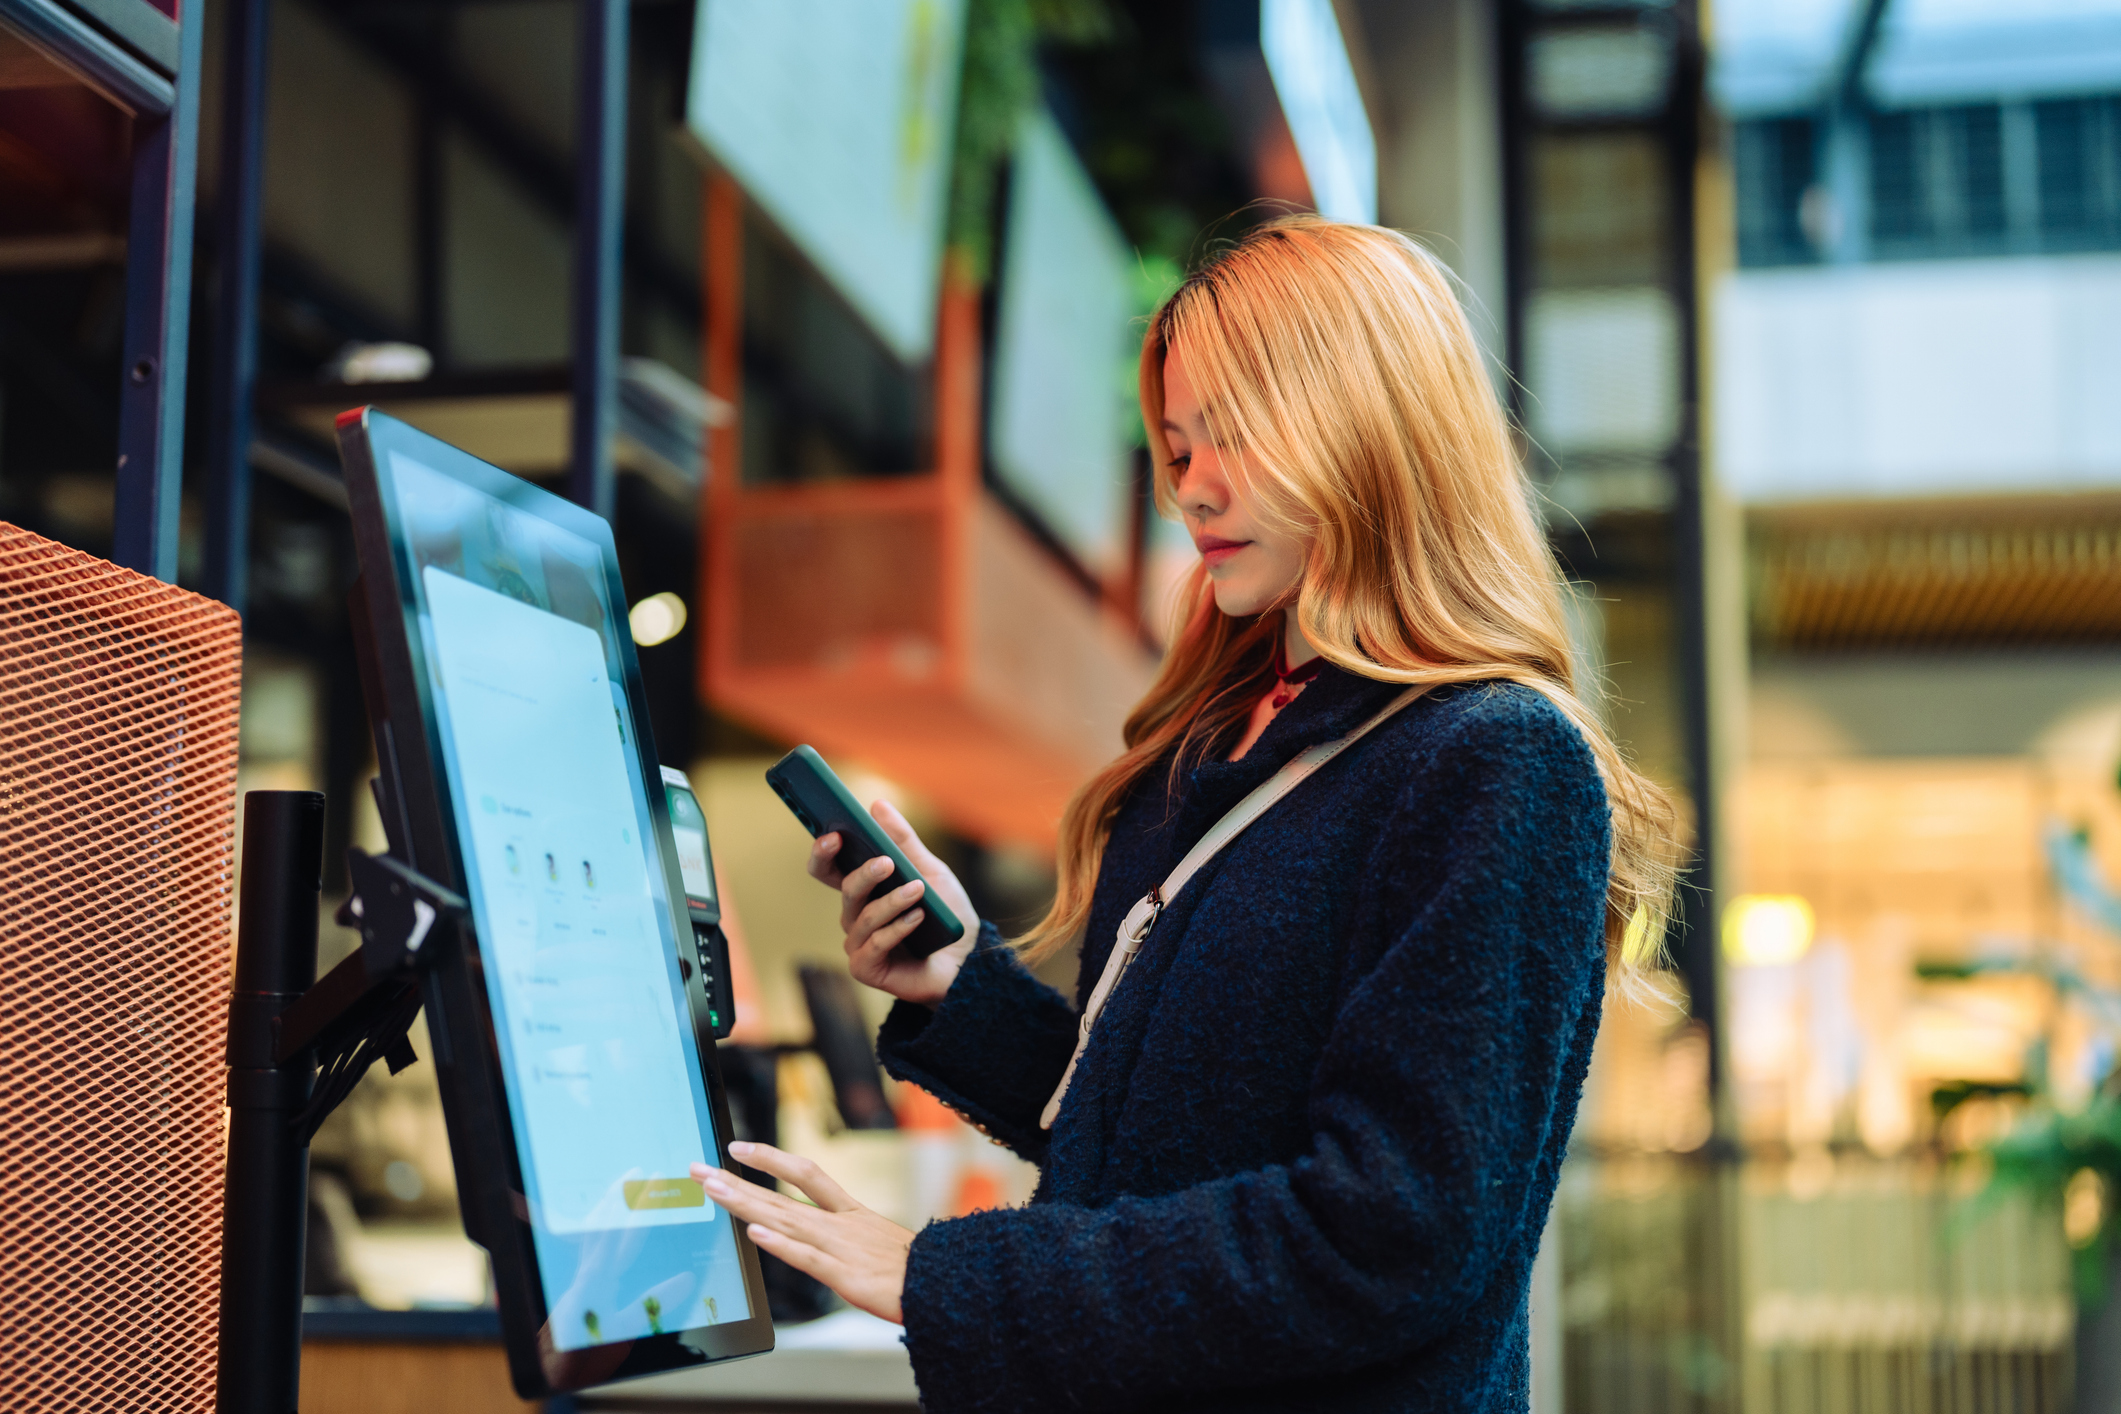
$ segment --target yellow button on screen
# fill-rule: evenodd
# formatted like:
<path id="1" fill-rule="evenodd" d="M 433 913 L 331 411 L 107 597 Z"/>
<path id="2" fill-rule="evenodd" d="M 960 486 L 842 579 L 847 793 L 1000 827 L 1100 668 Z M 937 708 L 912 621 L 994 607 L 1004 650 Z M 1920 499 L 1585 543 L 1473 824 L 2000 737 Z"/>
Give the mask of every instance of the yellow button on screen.
<path id="1" fill-rule="evenodd" d="M 701 1207 L 705 1205 L 704 1189 L 699 1181 L 688 1178 L 664 1178 L 627 1181 L 622 1185 L 627 1208 L 637 1210 L 671 1208 Z"/>

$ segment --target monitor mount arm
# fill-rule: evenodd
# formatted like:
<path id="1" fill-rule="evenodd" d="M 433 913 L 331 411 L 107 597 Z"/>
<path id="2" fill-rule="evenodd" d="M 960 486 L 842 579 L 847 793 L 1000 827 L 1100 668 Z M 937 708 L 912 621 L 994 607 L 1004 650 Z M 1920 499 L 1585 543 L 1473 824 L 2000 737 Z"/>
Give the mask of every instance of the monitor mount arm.
<path id="1" fill-rule="evenodd" d="M 335 915 L 337 922 L 359 932 L 362 945 L 274 1020 L 274 1063 L 283 1065 L 312 1050 L 321 1059 L 316 1088 L 295 1122 L 306 1142 L 378 1058 L 396 1075 L 417 1060 L 407 1033 L 420 1008 L 425 965 L 437 952 L 427 947 L 469 915 L 466 900 L 394 859 L 350 848 L 347 855 L 352 891 Z"/>

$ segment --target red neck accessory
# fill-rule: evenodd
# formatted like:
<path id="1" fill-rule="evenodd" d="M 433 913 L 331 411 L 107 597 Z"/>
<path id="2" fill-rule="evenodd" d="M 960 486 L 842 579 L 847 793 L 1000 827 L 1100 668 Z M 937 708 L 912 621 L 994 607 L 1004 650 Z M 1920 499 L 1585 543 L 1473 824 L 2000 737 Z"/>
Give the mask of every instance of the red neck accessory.
<path id="1" fill-rule="evenodd" d="M 1272 666 L 1276 681 L 1271 702 L 1272 709 L 1277 712 L 1293 701 L 1307 683 L 1316 678 L 1325 665 L 1323 657 L 1314 657 L 1299 667 L 1293 669 L 1288 666 L 1285 638 L 1277 638 Z"/>

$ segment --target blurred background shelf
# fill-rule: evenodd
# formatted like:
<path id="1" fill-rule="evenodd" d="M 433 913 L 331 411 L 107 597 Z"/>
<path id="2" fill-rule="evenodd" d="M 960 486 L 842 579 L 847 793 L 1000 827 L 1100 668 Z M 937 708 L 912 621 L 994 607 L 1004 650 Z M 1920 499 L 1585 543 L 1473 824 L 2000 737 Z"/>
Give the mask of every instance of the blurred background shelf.
<path id="1" fill-rule="evenodd" d="M 572 455 L 573 370 L 565 364 L 546 368 L 433 374 L 403 381 L 327 382 L 281 380 L 260 385 L 258 407 L 326 449 L 332 446 L 334 417 L 347 408 L 368 404 L 519 475 L 548 482 L 564 478 Z M 694 383 L 663 364 L 644 358 L 627 358 L 619 364 L 618 417 L 610 452 L 618 470 L 646 478 L 677 508 L 688 511 L 697 503 L 708 427 L 725 412 Z M 415 369 L 426 362 L 424 351 L 416 351 Z"/>

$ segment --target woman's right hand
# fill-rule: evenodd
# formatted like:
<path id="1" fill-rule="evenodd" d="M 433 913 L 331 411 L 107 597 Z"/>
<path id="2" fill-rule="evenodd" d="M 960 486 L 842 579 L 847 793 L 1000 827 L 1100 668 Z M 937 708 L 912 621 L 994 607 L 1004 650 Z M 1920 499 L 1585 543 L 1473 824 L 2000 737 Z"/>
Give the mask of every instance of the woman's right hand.
<path id="1" fill-rule="evenodd" d="M 834 863 L 842 844 L 838 833 L 829 833 L 815 840 L 806 866 L 811 876 L 841 892 L 841 920 L 850 972 L 858 981 L 906 1001 L 933 1007 L 941 1001 L 975 943 L 980 923 L 965 892 L 952 871 L 924 845 L 902 814 L 885 800 L 874 803 L 870 813 L 966 928 L 962 939 L 924 958 L 914 958 L 897 948 L 928 913 L 919 903 L 925 887 L 918 879 L 871 900 L 870 893 L 893 873 L 890 858 L 878 856 L 843 877 Z"/>

